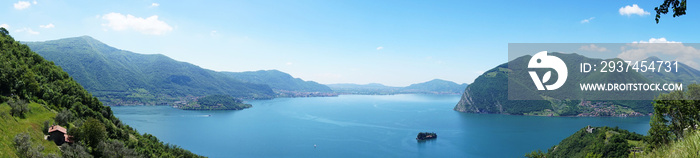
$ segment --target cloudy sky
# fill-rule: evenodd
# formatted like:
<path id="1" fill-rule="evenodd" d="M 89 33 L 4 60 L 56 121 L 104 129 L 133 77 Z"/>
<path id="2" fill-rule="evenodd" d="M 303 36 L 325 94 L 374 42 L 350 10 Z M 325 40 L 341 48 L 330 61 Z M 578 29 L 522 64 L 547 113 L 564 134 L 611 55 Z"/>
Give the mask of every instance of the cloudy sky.
<path id="1" fill-rule="evenodd" d="M 699 42 L 697 25 L 700 21 L 693 2 L 688 4 L 689 14 L 675 19 L 668 15 L 663 16 L 659 25 L 654 22 L 654 7 L 660 5 L 663 0 L 649 1 L 506 1 L 495 3 L 488 1 L 365 1 L 361 0 L 343 1 L 335 0 L 325 1 L 309 0 L 289 1 L 285 0 L 219 1 L 151 1 L 147 0 L 125 1 L 37 0 L 21 1 L 5 0 L 0 3 L 0 25 L 7 28 L 15 39 L 22 41 L 42 41 L 87 35 L 116 48 L 144 54 L 163 54 L 176 60 L 186 62 L 217 71 L 248 71 L 268 69 L 277 69 L 301 78 L 322 83 L 380 83 L 393 86 L 404 86 L 437 78 L 463 83 L 470 83 L 483 72 L 508 60 L 508 43 L 603 43 L 662 42 L 668 41 L 691 43 Z M 585 49 L 598 50 L 603 48 L 588 45 Z M 616 48 L 604 48 L 615 54 Z"/>

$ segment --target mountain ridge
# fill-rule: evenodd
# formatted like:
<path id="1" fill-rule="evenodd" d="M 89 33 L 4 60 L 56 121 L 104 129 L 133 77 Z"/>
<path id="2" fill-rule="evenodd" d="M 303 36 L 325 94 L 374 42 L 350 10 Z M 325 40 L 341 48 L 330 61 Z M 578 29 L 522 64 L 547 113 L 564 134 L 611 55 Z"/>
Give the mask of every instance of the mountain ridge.
<path id="1" fill-rule="evenodd" d="M 408 86 L 404 87 L 399 87 L 387 86 L 379 83 L 359 84 L 348 83 L 326 84 L 329 87 L 334 91 L 338 93 L 351 94 L 393 94 L 412 93 L 435 94 L 460 94 L 462 91 L 468 84 L 464 83 L 462 84 L 458 84 L 454 82 L 440 79 L 434 79 L 429 81 L 418 83 L 412 84 Z"/>
<path id="2" fill-rule="evenodd" d="M 188 63 L 174 60 L 162 54 L 141 54 L 114 48 L 89 36 L 82 36 L 39 42 L 24 42 L 33 50 L 45 58 L 55 63 L 72 76 L 88 90 L 107 104 L 116 105 L 145 104 L 165 104 L 179 100 L 179 97 L 221 94 L 229 95 L 240 98 L 271 98 L 275 95 L 269 85 L 249 83 L 234 79 L 223 74 Z"/>
<path id="3" fill-rule="evenodd" d="M 248 71 L 240 72 L 220 72 L 230 76 L 236 79 L 247 82 L 259 84 L 268 84 L 272 89 L 277 91 L 281 90 L 286 91 L 317 92 L 323 92 L 327 93 L 334 92 L 328 86 L 318 83 L 314 81 L 306 81 L 299 78 L 295 78 L 290 74 L 274 69 L 269 70 Z"/>

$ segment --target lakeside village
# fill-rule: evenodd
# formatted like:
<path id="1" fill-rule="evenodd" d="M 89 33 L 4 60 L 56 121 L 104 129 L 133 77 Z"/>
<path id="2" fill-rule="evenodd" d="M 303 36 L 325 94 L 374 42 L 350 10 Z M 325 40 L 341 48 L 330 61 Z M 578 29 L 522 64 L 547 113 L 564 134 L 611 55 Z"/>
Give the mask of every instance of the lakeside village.
<path id="1" fill-rule="evenodd" d="M 651 116 L 652 113 L 645 114 L 643 113 L 637 112 L 627 107 L 616 105 L 612 102 L 606 101 L 588 101 L 584 100 L 577 104 L 568 106 L 576 106 L 568 108 L 575 108 L 578 114 L 572 115 L 565 115 L 563 116 L 584 117 L 630 117 L 647 116 Z M 538 116 L 546 116 L 553 117 L 560 116 L 561 108 L 567 108 L 565 104 L 564 107 L 559 107 L 560 110 L 544 109 L 546 110 L 527 113 L 523 115 Z"/>
<path id="2" fill-rule="evenodd" d="M 597 102 L 587 101 L 583 100 L 578 106 L 584 107 L 582 113 L 575 116 L 580 117 L 594 117 L 603 116 L 624 117 L 647 116 L 651 116 L 653 113 L 645 114 L 647 115 L 637 112 L 636 112 L 631 109 L 617 105 L 615 105 L 611 102 Z"/>

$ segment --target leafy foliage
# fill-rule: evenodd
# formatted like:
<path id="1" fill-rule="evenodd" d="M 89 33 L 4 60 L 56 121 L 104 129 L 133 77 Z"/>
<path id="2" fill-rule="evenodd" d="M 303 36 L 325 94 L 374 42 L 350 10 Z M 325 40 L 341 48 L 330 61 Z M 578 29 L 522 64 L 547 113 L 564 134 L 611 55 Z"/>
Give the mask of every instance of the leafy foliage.
<path id="1" fill-rule="evenodd" d="M 26 101 L 19 99 L 11 99 L 8 103 L 8 104 L 11 108 L 11 112 L 10 110 L 11 115 L 20 117 L 24 117 L 24 114 L 29 111 L 28 105 Z"/>
<path id="2" fill-rule="evenodd" d="M 98 147 L 101 157 L 108 158 L 113 158 L 132 157 L 141 157 L 138 153 L 131 149 L 125 147 L 123 143 L 117 140 L 113 140 L 109 141 L 106 141 L 100 142 Z"/>
<path id="3" fill-rule="evenodd" d="M 651 128 L 649 131 L 649 136 L 647 140 L 651 145 L 650 147 L 652 148 L 669 143 L 675 140 L 682 139 L 685 137 L 685 133 L 689 130 L 697 130 L 698 126 L 700 123 L 700 102 L 697 100 L 700 99 L 700 85 L 696 84 L 692 84 L 688 86 L 687 91 L 676 91 L 669 93 L 659 95 L 654 101 L 654 114 L 650 122 Z"/>
<path id="4" fill-rule="evenodd" d="M 73 121 L 74 120 L 74 116 L 72 112 L 70 110 L 64 109 L 62 111 L 58 113 L 54 119 L 54 120 L 56 123 L 57 124 L 66 127 L 70 124 L 69 123 Z"/>
<path id="5" fill-rule="evenodd" d="M 100 101 L 89 93 L 79 84 L 60 68 L 37 54 L 31 51 L 29 47 L 16 41 L 7 34 L 1 34 L 0 39 L 0 72 L 0 97 L 4 101 L 11 97 L 27 100 L 30 104 L 41 103 L 45 106 L 39 105 L 35 108 L 47 109 L 46 108 L 56 111 L 69 110 L 76 116 L 73 122 L 75 124 L 85 121 L 87 125 L 98 122 L 104 126 L 104 132 L 104 137 L 96 137 L 102 140 L 119 140 L 125 142 L 125 147 L 133 149 L 139 153 L 151 157 L 200 157 L 188 151 L 175 146 L 164 144 L 150 135 L 142 135 L 138 133 L 132 128 L 124 124 L 117 118 L 113 114 L 110 108 L 102 105 Z M 69 133 L 74 130 L 78 128 L 69 128 Z"/>
<path id="6" fill-rule="evenodd" d="M 532 151 L 531 153 L 527 153 L 525 156 L 525 157 L 530 158 L 545 158 L 546 156 L 546 154 L 540 150 L 535 150 L 537 151 Z"/>
<path id="7" fill-rule="evenodd" d="M 93 156 L 88 153 L 86 148 L 77 143 L 75 144 L 70 144 L 66 143 L 61 146 L 61 150 L 63 151 L 63 157 L 70 158 L 92 158 Z"/>
<path id="8" fill-rule="evenodd" d="M 80 127 L 78 128 L 79 133 L 71 133 L 76 139 L 78 141 L 82 141 L 89 146 L 94 148 L 98 146 L 103 140 L 106 140 L 107 135 L 105 127 L 102 123 L 97 120 L 92 118 L 88 118 L 86 122 Z"/>
<path id="9" fill-rule="evenodd" d="M 664 0 L 664 1 L 659 7 L 655 7 L 656 15 L 655 20 L 658 25 L 659 21 L 660 17 L 661 18 L 660 14 L 666 14 L 669 12 L 669 8 L 672 8 L 673 12 L 673 17 L 676 17 L 681 16 L 686 14 L 686 0 Z"/>
<path id="10" fill-rule="evenodd" d="M 53 154 L 49 154 L 45 155 L 40 152 L 44 150 L 44 147 L 41 145 L 33 146 L 28 133 L 21 133 L 16 135 L 14 139 L 15 147 L 17 148 L 18 156 L 24 158 L 42 158 L 47 157 L 45 158 L 59 157 Z"/>
<path id="11" fill-rule="evenodd" d="M 680 139 L 670 143 L 666 145 L 661 145 L 657 146 L 653 151 L 645 152 L 639 157 L 646 158 L 657 158 L 661 157 L 668 158 L 683 158 L 698 157 L 700 150 L 700 129 L 695 131 L 689 131 L 686 135 L 685 139 Z"/>

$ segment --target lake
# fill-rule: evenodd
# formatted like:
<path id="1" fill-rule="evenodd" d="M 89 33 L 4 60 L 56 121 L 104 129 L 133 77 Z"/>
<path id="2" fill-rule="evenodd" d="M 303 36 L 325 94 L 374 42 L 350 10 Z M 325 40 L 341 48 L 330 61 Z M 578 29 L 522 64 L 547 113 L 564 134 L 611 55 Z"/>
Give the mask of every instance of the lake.
<path id="1" fill-rule="evenodd" d="M 162 141 L 180 146 L 197 154 L 212 157 L 413 157 L 521 157 L 530 151 L 540 149 L 544 151 L 585 126 L 619 126 L 620 128 L 643 134 L 649 129 L 649 117 L 632 117 L 628 118 L 608 117 L 549 117 L 459 113 L 452 110 L 461 97 L 457 95 L 430 95 L 405 94 L 401 95 L 341 95 L 337 97 L 293 98 L 280 98 L 269 100 L 248 100 L 254 107 L 238 111 L 189 111 L 176 109 L 168 106 L 131 106 L 111 107 L 117 117 L 141 133 L 148 133 L 156 136 Z M 419 132 L 436 132 L 439 137 L 435 140 L 419 142 L 414 138 Z"/>

